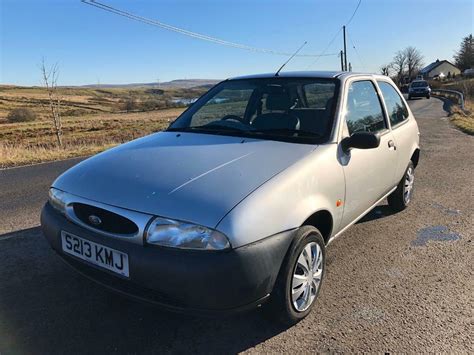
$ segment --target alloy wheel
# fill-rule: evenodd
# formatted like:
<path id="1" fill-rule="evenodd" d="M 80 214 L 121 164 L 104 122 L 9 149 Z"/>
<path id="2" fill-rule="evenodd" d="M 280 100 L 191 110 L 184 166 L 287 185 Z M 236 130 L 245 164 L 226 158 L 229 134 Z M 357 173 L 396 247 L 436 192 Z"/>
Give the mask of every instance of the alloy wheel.
<path id="1" fill-rule="evenodd" d="M 301 252 L 298 258 L 293 272 L 291 292 L 291 297 L 293 305 L 296 311 L 303 312 L 309 308 L 313 302 L 317 294 L 321 282 L 323 270 L 323 255 L 320 246 L 314 242 L 309 242 Z"/>
<path id="2" fill-rule="evenodd" d="M 406 173 L 405 178 L 403 192 L 403 196 L 405 204 L 407 204 L 410 202 L 412 195 L 414 183 L 414 169 L 411 167 L 409 167 Z"/>

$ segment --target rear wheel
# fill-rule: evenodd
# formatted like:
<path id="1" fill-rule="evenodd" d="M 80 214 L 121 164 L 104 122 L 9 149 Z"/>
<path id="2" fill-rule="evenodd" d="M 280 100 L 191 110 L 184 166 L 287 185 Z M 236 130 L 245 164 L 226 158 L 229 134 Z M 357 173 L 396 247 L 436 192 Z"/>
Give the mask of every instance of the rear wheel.
<path id="1" fill-rule="evenodd" d="M 410 162 L 401 181 L 399 183 L 396 189 L 393 193 L 388 196 L 388 203 L 390 207 L 396 211 L 401 211 L 405 209 L 411 201 L 413 196 L 414 182 L 414 171 L 415 171 L 413 163 L 410 160 Z"/>
<path id="2" fill-rule="evenodd" d="M 267 315 L 274 319 L 285 324 L 290 325 L 294 324 L 307 316 L 312 309 L 319 292 L 324 275 L 325 257 L 325 247 L 324 240 L 320 232 L 315 228 L 311 226 L 303 226 L 296 233 L 294 241 L 286 256 L 273 290 L 270 301 L 265 308 Z"/>

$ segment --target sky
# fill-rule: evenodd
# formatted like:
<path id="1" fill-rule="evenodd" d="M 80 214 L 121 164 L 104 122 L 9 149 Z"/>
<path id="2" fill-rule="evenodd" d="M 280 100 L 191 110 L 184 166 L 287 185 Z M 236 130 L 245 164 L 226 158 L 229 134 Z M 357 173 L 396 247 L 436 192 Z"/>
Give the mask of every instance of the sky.
<path id="1" fill-rule="evenodd" d="M 200 40 L 131 20 L 84 4 L 79 0 L 0 0 L 0 84 L 40 85 L 39 66 L 43 57 L 50 64 L 58 63 L 60 70 L 58 85 L 112 84 L 153 82 L 187 78 L 220 79 L 241 75 L 276 71 L 288 57 L 232 48 Z M 323 52 L 339 30 L 350 18 L 360 0 L 99 0 L 109 5 L 191 31 L 250 46 L 284 52 L 292 52 L 308 41 L 301 54 L 318 54 Z M 352 63 L 353 70 L 363 72 L 379 72 L 380 66 L 390 62 L 395 52 L 408 46 L 415 46 L 423 53 L 425 65 L 439 59 L 451 60 L 463 37 L 473 32 L 473 0 L 362 0 L 359 9 L 348 26 L 348 61 Z M 321 57 L 312 65 L 314 58 L 297 57 L 288 64 L 285 70 L 340 70 L 340 58 L 333 56 Z M 342 33 L 338 34 L 326 53 L 338 53 L 342 48 Z"/>

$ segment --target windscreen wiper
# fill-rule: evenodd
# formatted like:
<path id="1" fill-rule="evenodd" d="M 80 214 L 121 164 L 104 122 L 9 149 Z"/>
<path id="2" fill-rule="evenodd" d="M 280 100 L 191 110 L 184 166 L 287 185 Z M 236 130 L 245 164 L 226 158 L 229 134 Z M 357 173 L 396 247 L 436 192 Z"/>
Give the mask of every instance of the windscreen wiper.
<path id="1" fill-rule="evenodd" d="M 196 131 L 205 132 L 217 132 L 215 133 L 222 132 L 248 132 L 245 130 L 243 130 L 236 127 L 232 127 L 214 124 L 210 124 L 210 125 L 199 126 L 189 127 L 175 127 L 169 128 L 165 131 L 174 132 L 178 131 L 181 132 L 192 132 Z"/>
<path id="2" fill-rule="evenodd" d="M 316 132 L 312 131 L 305 130 L 295 129 L 277 128 L 279 129 L 263 129 L 253 130 L 249 131 L 249 132 L 261 134 L 275 134 L 287 136 L 293 135 L 297 135 L 301 137 L 305 136 L 308 137 L 314 137 L 319 138 L 323 137 L 322 135 Z"/>

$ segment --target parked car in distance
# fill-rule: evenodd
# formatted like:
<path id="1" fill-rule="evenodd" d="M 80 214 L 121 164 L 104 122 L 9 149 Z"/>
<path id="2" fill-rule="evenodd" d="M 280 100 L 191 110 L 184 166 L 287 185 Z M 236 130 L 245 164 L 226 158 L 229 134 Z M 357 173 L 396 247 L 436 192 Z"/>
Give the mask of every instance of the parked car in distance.
<path id="1" fill-rule="evenodd" d="M 53 184 L 41 216 L 42 229 L 53 249 L 69 264 L 88 277 L 113 290 L 175 311 L 202 314 L 226 314 L 262 306 L 270 315 L 287 324 L 295 323 L 306 316 L 314 307 L 326 272 L 326 247 L 385 198 L 393 209 L 401 212 L 412 201 L 415 171 L 419 158 L 419 133 L 416 121 L 403 97 L 390 78 L 386 76 L 343 72 L 296 72 L 291 73 L 255 75 L 225 80 L 211 89 L 174 121 L 168 129 L 124 144 L 83 161 L 60 176 Z"/>
<path id="2" fill-rule="evenodd" d="M 470 68 L 472 69 L 467 69 L 463 71 L 463 76 L 469 77 L 474 76 L 474 68 Z"/>
<path id="3" fill-rule="evenodd" d="M 424 80 L 416 80 L 411 82 L 408 91 L 408 98 L 409 100 L 415 97 L 425 97 L 429 100 L 431 95 L 431 90 L 430 86 L 428 82 Z"/>

